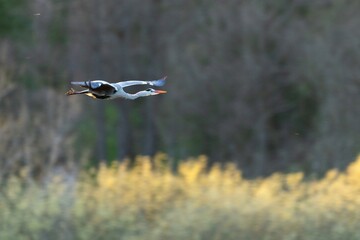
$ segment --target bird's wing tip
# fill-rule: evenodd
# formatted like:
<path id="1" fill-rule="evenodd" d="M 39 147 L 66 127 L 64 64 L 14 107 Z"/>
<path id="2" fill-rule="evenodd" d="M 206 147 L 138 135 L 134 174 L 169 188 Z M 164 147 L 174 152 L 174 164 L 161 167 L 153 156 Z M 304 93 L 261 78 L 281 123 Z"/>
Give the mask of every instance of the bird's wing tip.
<path id="1" fill-rule="evenodd" d="M 160 79 L 156 80 L 155 80 L 150 83 L 152 83 L 151 85 L 160 87 L 165 85 L 165 81 L 167 77 L 167 76 L 164 77 Z"/>

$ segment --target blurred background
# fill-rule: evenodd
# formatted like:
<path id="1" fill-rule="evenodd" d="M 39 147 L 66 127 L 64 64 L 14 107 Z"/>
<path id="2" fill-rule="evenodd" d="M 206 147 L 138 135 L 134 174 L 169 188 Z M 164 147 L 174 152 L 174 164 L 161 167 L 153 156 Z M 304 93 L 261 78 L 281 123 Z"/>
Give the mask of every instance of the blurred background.
<path id="1" fill-rule="evenodd" d="M 0 239 L 80 240 L 99 239 L 155 240 L 162 239 L 227 240 L 250 239 L 282 240 L 356 240 L 360 239 L 360 150 L 360 1 L 354 0 L 140 0 L 0 0 Z M 111 82 L 133 79 L 154 80 L 167 75 L 166 94 L 129 101 L 122 99 L 102 101 L 83 96 L 66 96 L 71 81 L 101 79 Z"/>
<path id="2" fill-rule="evenodd" d="M 301 171 L 321 174 L 330 168 L 344 169 L 360 151 L 360 71 L 360 28 L 359 1 L 343 0 L 277 0 L 269 1 L 255 0 L 197 1 L 133 0 L 0 0 L 0 177 L 13 173 L 26 166 L 34 176 L 42 175 L 44 171 L 58 167 L 73 169 L 80 166 L 91 166 L 99 163 L 133 158 L 138 155 L 152 156 L 159 152 L 167 153 L 174 168 L 183 158 L 205 154 L 211 163 L 235 163 L 247 177 L 265 176 L 276 171 Z M 63 94 L 70 88 L 70 81 L 102 79 L 112 82 L 131 79 L 155 80 L 166 75 L 168 79 L 164 88 L 169 94 L 130 101 L 126 100 L 101 101 L 82 96 L 67 97 Z"/>

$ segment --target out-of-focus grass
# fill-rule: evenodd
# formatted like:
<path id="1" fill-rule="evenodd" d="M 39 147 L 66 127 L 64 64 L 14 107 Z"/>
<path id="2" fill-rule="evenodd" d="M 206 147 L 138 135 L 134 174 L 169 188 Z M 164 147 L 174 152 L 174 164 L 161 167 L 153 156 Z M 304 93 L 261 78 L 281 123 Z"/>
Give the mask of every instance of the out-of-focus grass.
<path id="1" fill-rule="evenodd" d="M 134 167 L 129 169 L 126 163 L 102 166 L 98 169 L 83 172 L 73 181 L 63 176 L 56 176 L 42 184 L 27 179 L 26 171 L 19 177 L 12 177 L 1 184 L 0 207 L 0 239 L 132 239 L 265 239 L 270 240 L 289 239 L 335 239 L 360 239 L 360 158 L 348 167 L 344 174 L 332 169 L 322 180 L 304 181 L 302 173 L 284 174 L 275 174 L 267 178 L 252 180 L 243 179 L 240 172 L 232 165 L 221 168 L 216 165 L 210 169 L 206 170 L 206 158 L 191 159 L 179 165 L 178 174 L 173 174 L 163 162 L 166 156 L 158 154 L 153 165 L 147 157 L 139 157 Z"/>

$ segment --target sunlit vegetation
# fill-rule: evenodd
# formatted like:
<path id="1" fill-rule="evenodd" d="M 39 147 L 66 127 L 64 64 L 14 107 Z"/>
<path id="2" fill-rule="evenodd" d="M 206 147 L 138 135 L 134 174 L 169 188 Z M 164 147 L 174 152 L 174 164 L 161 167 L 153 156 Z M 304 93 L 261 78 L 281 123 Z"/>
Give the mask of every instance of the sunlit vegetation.
<path id="1" fill-rule="evenodd" d="M 152 161 L 146 157 L 138 157 L 135 165 L 130 168 L 127 162 L 115 163 L 110 166 L 103 165 L 98 168 L 84 171 L 76 176 L 64 175 L 55 175 L 41 182 L 30 180 L 26 169 L 2 183 L 0 199 L 0 239 L 189 239 L 346 239 L 359 239 L 360 205 L 360 157 L 343 172 L 331 169 L 322 179 L 314 180 L 307 179 L 302 173 L 281 174 L 277 172 L 269 177 L 249 180 L 243 178 L 240 171 L 233 165 L 207 167 L 207 159 L 203 156 L 180 163 L 176 174 L 167 167 L 167 156 L 159 155 Z"/>

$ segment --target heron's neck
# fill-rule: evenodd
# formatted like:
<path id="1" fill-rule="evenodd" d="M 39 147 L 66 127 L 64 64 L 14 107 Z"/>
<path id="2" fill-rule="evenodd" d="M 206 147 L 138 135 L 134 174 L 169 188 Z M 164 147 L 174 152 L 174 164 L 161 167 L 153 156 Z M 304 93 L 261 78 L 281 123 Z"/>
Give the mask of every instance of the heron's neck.
<path id="1" fill-rule="evenodd" d="M 145 91 L 142 91 L 138 92 L 134 94 L 129 94 L 128 93 L 127 98 L 133 100 L 137 98 L 142 97 L 148 96 L 147 92 Z"/>

